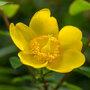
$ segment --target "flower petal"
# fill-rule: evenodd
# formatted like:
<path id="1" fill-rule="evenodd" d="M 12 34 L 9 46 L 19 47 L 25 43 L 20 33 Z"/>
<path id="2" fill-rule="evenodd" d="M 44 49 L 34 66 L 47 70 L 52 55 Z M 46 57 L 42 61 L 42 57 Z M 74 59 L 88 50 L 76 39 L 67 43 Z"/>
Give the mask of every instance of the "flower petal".
<path id="1" fill-rule="evenodd" d="M 58 36 L 59 40 L 60 43 L 64 49 L 74 48 L 78 50 L 81 50 L 82 48 L 82 41 L 81 43 L 82 36 L 82 32 L 80 31 L 81 30 L 73 26 L 66 26 L 62 28 L 59 33 L 59 38 Z"/>
<path id="2" fill-rule="evenodd" d="M 39 68 L 44 67 L 46 66 L 48 62 L 41 60 L 43 61 L 40 60 L 36 60 L 38 59 L 33 56 L 34 55 L 26 54 L 23 52 L 19 52 L 18 55 L 19 56 L 22 63 L 26 65 L 31 66 L 35 68 Z"/>
<path id="3" fill-rule="evenodd" d="M 29 43 L 30 45 L 30 40 L 32 40 L 35 36 L 35 35 L 34 31 L 30 30 L 30 28 L 24 24 L 22 23 L 15 24 L 17 25 L 15 27 L 13 23 L 11 23 L 10 26 L 10 35 L 12 39 L 16 45 L 19 49 L 25 51 L 29 51 L 29 46 L 30 48 Z"/>
<path id="4" fill-rule="evenodd" d="M 52 35 L 56 37 L 57 37 L 58 33 L 59 29 L 58 31 L 58 26 L 57 21 L 54 17 L 50 17 L 50 10 L 48 9 L 43 9 L 35 13 L 30 22 L 30 26 L 32 30 L 34 30 L 37 34 L 37 35 L 41 36 L 42 35 L 46 35 L 44 34 L 48 35 Z"/>
<path id="5" fill-rule="evenodd" d="M 62 58 L 59 58 L 59 59 L 48 64 L 47 67 L 49 69 L 57 72 L 66 73 L 72 71 L 74 69 L 79 67 L 84 64 L 85 60 L 85 57 L 84 56 L 80 51 L 76 50 L 68 50 L 63 54 Z"/>

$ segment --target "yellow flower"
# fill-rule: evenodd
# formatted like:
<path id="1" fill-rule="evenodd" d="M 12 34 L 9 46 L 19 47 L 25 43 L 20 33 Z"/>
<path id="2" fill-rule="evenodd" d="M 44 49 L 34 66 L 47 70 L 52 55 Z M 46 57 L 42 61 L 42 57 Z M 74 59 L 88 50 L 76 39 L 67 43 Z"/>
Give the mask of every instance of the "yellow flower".
<path id="1" fill-rule="evenodd" d="M 32 18 L 30 22 L 29 27 L 22 23 L 17 23 L 15 27 L 13 23 L 10 24 L 10 34 L 12 39 L 16 45 L 21 51 L 18 53 L 18 57 L 19 55 L 21 61 L 23 64 L 31 66 L 35 68 L 40 68 L 45 67 L 51 70 L 58 72 L 64 73 L 72 71 L 74 69 L 79 67 L 84 64 L 85 60 L 85 58 L 83 54 L 81 53 L 82 45 L 81 38 L 82 40 L 82 32 L 77 28 L 73 26 L 67 26 L 63 27 L 59 32 L 57 21 L 55 18 L 50 16 L 50 10 L 48 9 L 43 9 L 39 11 L 35 13 L 35 14 Z"/>

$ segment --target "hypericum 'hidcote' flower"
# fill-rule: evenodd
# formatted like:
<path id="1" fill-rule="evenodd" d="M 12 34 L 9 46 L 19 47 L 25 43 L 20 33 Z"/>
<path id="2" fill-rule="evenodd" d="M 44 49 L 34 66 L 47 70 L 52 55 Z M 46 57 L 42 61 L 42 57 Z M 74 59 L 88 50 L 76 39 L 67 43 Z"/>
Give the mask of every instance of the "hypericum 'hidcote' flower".
<path id="1" fill-rule="evenodd" d="M 21 61 L 23 64 L 31 66 L 35 68 L 40 68 L 45 67 L 51 70 L 58 72 L 64 73 L 72 71 L 75 68 L 77 68 L 84 64 L 85 60 L 85 58 L 83 54 L 81 53 L 82 45 L 81 38 L 82 40 L 82 32 L 77 28 L 73 26 L 64 26 L 59 32 L 57 21 L 55 18 L 50 16 L 50 10 L 48 9 L 43 9 L 39 11 L 35 13 L 35 14 L 32 18 L 30 22 L 29 27 L 22 23 L 17 23 L 15 27 L 13 23 L 10 24 L 10 34 L 12 39 L 16 45 L 21 51 L 18 53 L 18 57 L 19 55 Z"/>

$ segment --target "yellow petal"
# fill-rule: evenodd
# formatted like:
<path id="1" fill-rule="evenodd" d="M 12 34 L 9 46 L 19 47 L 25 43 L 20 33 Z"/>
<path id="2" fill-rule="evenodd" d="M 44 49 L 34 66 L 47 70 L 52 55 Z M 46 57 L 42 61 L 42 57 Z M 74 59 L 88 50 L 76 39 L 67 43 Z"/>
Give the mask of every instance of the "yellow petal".
<path id="1" fill-rule="evenodd" d="M 38 59 L 33 56 L 33 55 L 22 53 L 24 52 L 19 52 L 18 55 L 19 56 L 22 63 L 26 65 L 31 66 L 35 68 L 39 68 L 44 67 L 46 66 L 48 62 L 47 62 L 43 60 L 36 60 Z"/>
<path id="2" fill-rule="evenodd" d="M 85 57 L 84 56 L 80 51 L 76 50 L 68 50 L 63 54 L 62 58 L 59 58 L 59 59 L 48 64 L 47 67 L 49 69 L 57 72 L 66 73 L 72 71 L 74 69 L 79 67 L 84 64 L 85 60 Z"/>
<path id="3" fill-rule="evenodd" d="M 59 29 L 58 31 L 58 26 L 57 21 L 54 17 L 50 17 L 50 10 L 48 9 L 43 9 L 35 13 L 30 22 L 30 26 L 32 29 L 33 30 L 37 33 L 37 35 L 41 36 L 42 35 L 52 35 L 56 37 L 57 37 L 58 33 Z"/>
<path id="4" fill-rule="evenodd" d="M 82 41 L 81 43 L 82 36 L 82 32 L 80 31 L 81 30 L 73 26 L 66 26 L 62 28 L 59 33 L 59 38 L 58 36 L 59 40 L 60 43 L 64 49 L 68 49 L 72 47 L 78 50 L 81 50 L 82 48 Z"/>
<path id="5" fill-rule="evenodd" d="M 29 51 L 29 46 L 30 48 L 29 43 L 30 45 L 30 40 L 32 40 L 35 36 L 35 34 L 32 30 L 31 31 L 29 27 L 22 23 L 15 24 L 17 25 L 15 27 L 13 23 L 11 23 L 10 26 L 10 35 L 12 39 L 16 45 L 19 49 L 24 51 L 27 52 Z"/>
<path id="6" fill-rule="evenodd" d="M 82 42 L 82 41 L 78 41 L 76 42 L 72 45 L 67 48 L 67 49 L 74 48 L 72 49 L 76 49 L 80 51 L 82 50 L 83 43 Z"/>

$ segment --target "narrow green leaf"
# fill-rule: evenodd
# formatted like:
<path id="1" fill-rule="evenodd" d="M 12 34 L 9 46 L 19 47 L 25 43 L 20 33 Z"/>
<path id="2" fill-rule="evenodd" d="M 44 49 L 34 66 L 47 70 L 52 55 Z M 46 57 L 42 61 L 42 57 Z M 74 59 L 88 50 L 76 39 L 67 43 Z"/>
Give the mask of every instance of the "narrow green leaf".
<path id="1" fill-rule="evenodd" d="M 2 8 L 3 8 L 5 13 L 6 13 L 7 17 L 10 18 L 14 16 L 17 12 L 19 8 L 19 5 L 17 4 L 5 4 L 7 5 L 3 5 Z"/>
<path id="2" fill-rule="evenodd" d="M 9 32 L 8 32 L 1 30 L 0 31 L 0 35 L 9 36 Z"/>
<path id="3" fill-rule="evenodd" d="M 7 75 L 0 75 L 0 84 L 3 83 L 5 83 L 10 84 L 12 79 L 12 77 Z M 1 90 L 1 89 L 0 88 L 0 90 Z"/>
<path id="4" fill-rule="evenodd" d="M 28 81 L 32 80 L 32 77 L 29 75 L 24 75 L 26 76 L 18 77 L 15 78 L 11 81 L 14 83 L 16 83 L 25 81 L 29 80 Z"/>
<path id="5" fill-rule="evenodd" d="M 14 53 L 18 51 L 16 47 L 13 45 L 5 47 L 1 49 L 0 50 L 0 58 L 1 58 L 7 55 Z"/>
<path id="6" fill-rule="evenodd" d="M 7 4 L 9 2 L 4 1 L 0 1 L 0 6 Z"/>
<path id="7" fill-rule="evenodd" d="M 22 64 L 19 58 L 17 57 L 11 57 L 10 60 L 10 62 L 13 68 L 15 69 L 21 66 L 22 66 Z"/>
<path id="8" fill-rule="evenodd" d="M 5 85 L 6 84 L 2 85 L 1 83 L 0 88 L 0 90 L 37 90 L 37 88 L 29 87 L 22 86 L 20 87 L 21 86 L 16 87 L 18 86 Z"/>
<path id="9" fill-rule="evenodd" d="M 62 84 L 68 88 L 70 88 L 70 90 L 83 90 L 81 88 L 75 85 L 70 83 L 65 82 Z"/>
<path id="10" fill-rule="evenodd" d="M 80 0 L 75 0 L 71 5 L 69 11 L 71 15 L 75 15 L 87 10 L 90 10 L 90 3 L 86 2 L 88 1 Z"/>
<path id="11" fill-rule="evenodd" d="M 80 73 L 90 78 L 90 67 L 86 67 L 85 66 L 78 68 L 73 71 L 75 71 Z"/>
<path id="12" fill-rule="evenodd" d="M 13 74 L 12 70 L 13 69 L 9 68 L 0 67 L 0 75 L 6 75 Z"/>

